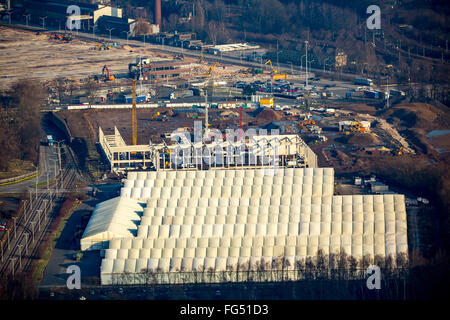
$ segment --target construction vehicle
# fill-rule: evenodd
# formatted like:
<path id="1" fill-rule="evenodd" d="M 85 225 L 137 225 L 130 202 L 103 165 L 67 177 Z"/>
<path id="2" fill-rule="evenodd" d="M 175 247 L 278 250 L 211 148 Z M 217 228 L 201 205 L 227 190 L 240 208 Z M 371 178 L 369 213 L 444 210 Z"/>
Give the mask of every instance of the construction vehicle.
<path id="1" fill-rule="evenodd" d="M 360 122 L 356 121 L 352 121 L 350 125 L 350 130 L 356 132 L 365 132 L 366 130 L 365 128 Z"/>
<path id="2" fill-rule="evenodd" d="M 52 35 L 54 39 L 63 41 L 65 43 L 71 42 L 73 40 L 72 38 L 72 34 L 67 32 L 63 34 L 56 33 L 52 33 Z"/>
<path id="3" fill-rule="evenodd" d="M 214 69 L 217 65 L 220 65 L 219 62 L 217 62 L 212 66 L 210 67 L 209 72 L 205 75 L 200 75 L 200 77 L 209 77 Z"/>
<path id="4" fill-rule="evenodd" d="M 272 64 L 271 60 L 267 60 L 269 61 L 266 61 L 265 65 L 267 65 L 267 63 L 270 63 L 270 65 L 272 73 L 272 78 L 275 80 L 284 79 L 288 79 L 288 75 L 286 74 L 280 74 L 279 75 L 278 70 L 274 69 Z"/>
<path id="5" fill-rule="evenodd" d="M 152 120 L 158 117 L 159 115 L 160 117 L 160 112 L 156 112 L 151 118 Z"/>
<path id="6" fill-rule="evenodd" d="M 112 81 L 116 78 L 114 76 L 110 74 L 109 67 L 108 69 L 107 65 L 104 65 L 103 69 L 102 70 L 102 75 L 105 75 L 105 71 L 106 71 L 106 75 L 105 80 L 108 81 Z"/>

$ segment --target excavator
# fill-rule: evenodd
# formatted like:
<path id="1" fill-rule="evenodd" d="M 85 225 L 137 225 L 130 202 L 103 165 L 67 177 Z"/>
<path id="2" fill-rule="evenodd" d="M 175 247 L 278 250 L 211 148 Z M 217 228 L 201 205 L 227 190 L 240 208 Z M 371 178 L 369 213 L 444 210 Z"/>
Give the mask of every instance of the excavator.
<path id="1" fill-rule="evenodd" d="M 108 81 L 112 81 L 116 78 L 114 76 L 110 74 L 109 67 L 108 69 L 107 65 L 104 65 L 103 69 L 102 70 L 102 75 L 104 75 L 106 70 L 106 75 L 104 76 L 106 76 L 105 80 Z"/>
<path id="2" fill-rule="evenodd" d="M 208 74 L 204 75 L 200 75 L 200 77 L 209 77 L 216 66 L 220 65 L 219 62 L 217 62 L 212 66 L 210 68 Z"/>
<path id="3" fill-rule="evenodd" d="M 272 77 L 274 80 L 283 79 L 288 79 L 288 75 L 286 74 L 278 74 L 278 70 L 274 69 L 272 64 L 271 60 L 269 60 L 265 62 L 265 65 L 267 65 L 267 63 L 270 63 L 270 65 L 272 73 Z"/>
<path id="4" fill-rule="evenodd" d="M 350 129 L 351 131 L 362 132 L 366 132 L 365 127 L 363 127 L 361 123 L 357 121 L 352 121 L 350 125 Z"/>

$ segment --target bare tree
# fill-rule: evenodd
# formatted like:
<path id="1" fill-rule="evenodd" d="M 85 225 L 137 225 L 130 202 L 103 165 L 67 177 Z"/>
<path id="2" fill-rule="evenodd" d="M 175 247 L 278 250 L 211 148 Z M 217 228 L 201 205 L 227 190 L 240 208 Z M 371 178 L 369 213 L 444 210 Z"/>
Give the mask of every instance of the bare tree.
<path id="1" fill-rule="evenodd" d="M 86 83 L 85 83 L 84 87 L 85 95 L 88 100 L 89 105 L 91 106 L 95 101 L 98 96 L 98 84 L 91 78 L 90 77 Z"/>

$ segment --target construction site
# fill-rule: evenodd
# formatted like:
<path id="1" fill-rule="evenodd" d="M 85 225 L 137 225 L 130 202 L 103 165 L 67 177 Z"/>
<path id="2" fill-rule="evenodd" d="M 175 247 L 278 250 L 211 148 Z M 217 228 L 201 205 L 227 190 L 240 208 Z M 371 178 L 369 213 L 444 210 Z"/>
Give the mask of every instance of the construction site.
<path id="1" fill-rule="evenodd" d="M 118 195 L 97 203 L 77 240 L 77 249 L 84 254 L 94 251 L 100 264 L 94 266 L 99 285 L 128 285 L 286 281 L 303 280 L 302 269 L 308 259 L 346 255 L 353 257 L 360 270 L 381 259 L 392 259 L 399 268 L 412 249 L 425 249 L 431 241 L 422 235 L 417 216 L 408 213 L 408 206 L 420 196 L 409 189 L 388 186 L 388 180 L 377 180 L 374 174 L 388 176 L 389 164 L 403 161 L 425 164 L 448 154 L 449 119 L 443 107 L 424 103 L 409 103 L 403 96 L 391 100 L 366 98 L 355 83 L 323 79 L 306 70 L 280 69 L 269 59 L 255 67 L 203 57 L 203 50 L 196 56 L 165 50 L 160 45 L 110 41 L 60 32 L 37 33 L 0 26 L 0 70 L 0 89 L 6 91 L 19 79 L 41 80 L 49 90 L 46 112 L 63 133 L 74 152 L 78 168 L 97 183 L 121 185 Z M 222 54 L 238 45 L 210 48 L 212 55 Z M 350 90 L 355 100 L 348 100 Z"/>

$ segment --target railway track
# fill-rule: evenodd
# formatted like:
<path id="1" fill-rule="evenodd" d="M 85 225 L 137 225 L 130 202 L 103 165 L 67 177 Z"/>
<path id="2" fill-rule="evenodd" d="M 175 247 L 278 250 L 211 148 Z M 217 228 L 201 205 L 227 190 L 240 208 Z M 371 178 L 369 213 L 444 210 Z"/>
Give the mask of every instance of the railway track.
<path id="1" fill-rule="evenodd" d="M 31 266 L 32 262 L 37 256 L 39 247 L 50 227 L 59 210 L 61 200 L 64 198 L 64 194 L 69 191 L 77 176 L 75 171 L 73 165 L 69 165 L 62 174 L 60 183 L 56 185 L 56 189 L 36 196 L 31 203 L 26 201 L 19 218 L 15 223 L 15 228 L 14 235 L 8 234 L 7 241 L 3 241 L 0 245 L 2 246 L 2 260 L 0 260 L 0 276 L 4 277 L 9 274 L 14 275 L 25 272 L 31 272 Z"/>

